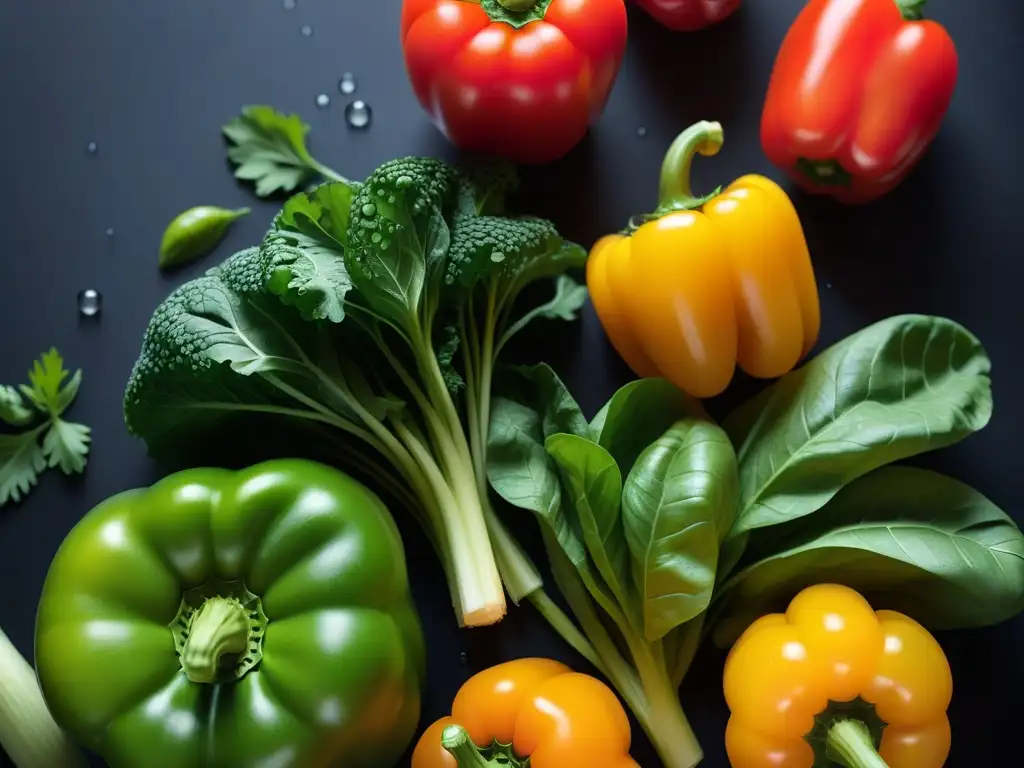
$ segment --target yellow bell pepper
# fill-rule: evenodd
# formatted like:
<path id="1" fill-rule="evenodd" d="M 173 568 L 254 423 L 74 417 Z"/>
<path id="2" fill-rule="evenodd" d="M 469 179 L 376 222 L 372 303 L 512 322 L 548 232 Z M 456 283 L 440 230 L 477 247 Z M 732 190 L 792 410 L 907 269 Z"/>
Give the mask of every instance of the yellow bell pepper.
<path id="1" fill-rule="evenodd" d="M 785 192 L 767 177 L 744 175 L 725 190 L 695 198 L 690 187 L 690 168 L 695 154 L 716 155 L 724 142 L 719 123 L 700 122 L 682 133 L 669 150 L 663 163 L 658 210 L 631 223 L 628 233 L 603 237 L 591 250 L 587 266 L 587 282 L 595 309 L 614 348 L 639 377 L 663 376 L 694 397 L 710 397 L 721 393 L 731 381 L 736 365 L 757 378 L 774 378 L 789 372 L 815 344 L 820 330 L 820 310 L 817 286 L 799 216 Z"/>
<path id="2" fill-rule="evenodd" d="M 724 676 L 725 697 L 731 713 L 726 733 L 726 746 L 732 768 L 803 768 L 834 763 L 849 768 L 942 768 L 948 756 L 952 737 L 946 712 L 952 696 L 952 678 L 948 661 L 936 640 L 914 620 L 893 611 L 873 611 L 864 598 L 848 587 L 827 584 L 808 587 L 793 599 L 785 614 L 770 614 L 755 621 L 738 640 L 727 659 Z"/>

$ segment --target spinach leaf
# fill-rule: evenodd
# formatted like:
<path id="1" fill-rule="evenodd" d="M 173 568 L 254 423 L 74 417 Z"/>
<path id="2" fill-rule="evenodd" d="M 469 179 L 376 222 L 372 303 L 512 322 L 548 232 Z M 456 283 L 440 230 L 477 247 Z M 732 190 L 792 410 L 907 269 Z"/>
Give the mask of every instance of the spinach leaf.
<path id="1" fill-rule="evenodd" d="M 663 378 L 649 378 L 634 381 L 619 389 L 591 422 L 591 439 L 598 443 L 614 457 L 621 471 L 628 473 L 641 453 L 676 422 L 685 417 L 707 418 L 701 404 Z"/>
<path id="2" fill-rule="evenodd" d="M 559 433 L 571 433 L 586 429 L 586 420 L 572 396 L 551 368 L 543 364 L 528 368 L 505 367 L 496 382 L 492 406 L 487 455 L 487 474 L 494 491 L 514 506 L 532 511 L 550 526 L 576 568 L 586 565 L 586 554 L 582 534 L 563 508 L 559 469 L 545 448 L 546 438 Z"/>
<path id="3" fill-rule="evenodd" d="M 583 437 L 569 434 L 556 434 L 546 438 L 545 447 L 558 466 L 567 491 L 563 503 L 570 505 L 579 525 L 585 546 L 603 579 L 626 614 L 630 615 L 634 604 L 629 555 L 620 514 L 620 502 L 622 494 L 622 479 L 619 469 L 611 455 L 598 445 Z"/>
<path id="4" fill-rule="evenodd" d="M 736 457 L 731 444 L 722 429 L 708 421 L 688 419 L 674 425 L 641 454 L 626 481 L 622 499 L 622 517 L 632 560 L 633 573 L 643 607 L 645 633 L 649 641 L 660 640 L 673 629 L 699 615 L 709 604 L 715 582 L 719 547 L 733 523 L 737 509 L 738 489 Z"/>
<path id="5" fill-rule="evenodd" d="M 990 362 L 978 340 L 960 325 L 942 318 L 908 315 L 884 320 L 838 343 L 743 406 L 727 419 L 724 426 L 738 449 L 741 493 L 740 515 L 731 536 L 792 520 L 816 512 L 847 483 L 885 464 L 952 444 L 986 425 L 991 415 Z"/>
<path id="6" fill-rule="evenodd" d="M 789 523 L 775 553 L 741 571 L 722 588 L 728 619 L 719 622 L 715 632 L 716 642 L 730 643 L 757 616 L 783 607 L 803 587 L 822 582 L 842 583 L 862 592 L 876 608 L 898 609 L 934 629 L 985 626 L 1003 621 L 1024 610 L 1024 538 L 1015 523 L 989 500 L 970 487 L 948 477 L 922 469 L 898 466 L 877 470 L 846 487 L 818 515 Z"/>

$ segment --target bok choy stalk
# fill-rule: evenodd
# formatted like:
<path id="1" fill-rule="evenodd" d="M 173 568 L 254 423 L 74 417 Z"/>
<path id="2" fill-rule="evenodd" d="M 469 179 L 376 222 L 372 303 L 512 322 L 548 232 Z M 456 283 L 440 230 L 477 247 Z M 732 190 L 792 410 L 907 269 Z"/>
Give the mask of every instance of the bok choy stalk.
<path id="1" fill-rule="evenodd" d="M 576 646 L 592 657 L 585 640 L 543 594 L 537 571 L 488 505 L 483 459 L 493 363 L 503 344 L 532 320 L 542 317 L 572 319 L 585 299 L 585 290 L 562 273 L 586 260 L 583 248 L 565 241 L 549 221 L 503 216 L 505 198 L 516 182 L 513 167 L 499 164 L 463 172 L 434 159 L 410 158 L 385 163 L 363 183 L 336 180 L 289 199 L 260 246 L 240 252 L 204 276 L 179 288 L 154 312 L 125 396 L 127 426 L 157 454 L 180 450 L 227 419 L 253 413 L 274 414 L 319 426 L 343 437 L 342 452 L 370 478 L 413 504 L 443 562 L 460 622 L 471 627 L 497 622 L 506 612 L 500 571 L 514 600 L 530 595 Z M 511 307 L 528 283 L 557 276 L 554 298 L 516 318 Z"/>
<path id="2" fill-rule="evenodd" d="M 51 716 L 44 701 L 33 669 L 10 641 L 4 632 L 0 629 L 0 744 L 17 768 L 84 768 L 84 763 L 80 754 Z"/>

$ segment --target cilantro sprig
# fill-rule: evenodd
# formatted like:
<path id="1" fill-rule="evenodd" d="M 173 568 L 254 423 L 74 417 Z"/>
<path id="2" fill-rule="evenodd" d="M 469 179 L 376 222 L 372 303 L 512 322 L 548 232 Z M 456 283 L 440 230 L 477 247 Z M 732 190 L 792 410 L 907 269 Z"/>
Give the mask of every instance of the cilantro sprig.
<path id="1" fill-rule="evenodd" d="M 39 475 L 48 467 L 59 467 L 66 475 L 80 473 L 85 469 L 91 439 L 89 427 L 64 420 L 62 416 L 74 400 L 81 384 L 82 374 L 80 369 L 72 375 L 64 367 L 63 359 L 56 349 L 52 348 L 36 361 L 28 374 L 29 384 L 17 387 L 0 385 L 0 422 L 14 428 L 30 427 L 18 433 L 0 433 L 0 508 L 11 501 L 18 502 L 36 485 Z"/>
<path id="2" fill-rule="evenodd" d="M 310 129 L 296 114 L 285 115 L 264 104 L 244 107 L 241 114 L 221 129 L 230 143 L 228 155 L 235 168 L 234 176 L 241 180 L 253 182 L 257 196 L 264 197 L 281 192 L 291 193 L 303 183 L 312 181 L 318 176 L 334 181 L 346 181 L 343 177 L 319 162 L 310 153 L 306 145 L 306 137 Z"/>

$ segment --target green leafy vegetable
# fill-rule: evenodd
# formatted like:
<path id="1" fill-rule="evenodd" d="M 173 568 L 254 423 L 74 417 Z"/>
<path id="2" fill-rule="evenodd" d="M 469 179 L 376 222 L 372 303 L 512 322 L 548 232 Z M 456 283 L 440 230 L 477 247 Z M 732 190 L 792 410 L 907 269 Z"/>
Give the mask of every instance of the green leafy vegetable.
<path id="1" fill-rule="evenodd" d="M 991 415 L 990 363 L 979 342 L 960 325 L 940 318 L 911 315 L 884 320 L 838 343 L 737 410 L 724 424 L 739 453 L 741 494 L 740 514 L 731 537 L 811 514 L 822 507 L 842 486 L 882 465 L 951 444 L 986 425 Z"/>
<path id="2" fill-rule="evenodd" d="M 783 607 L 800 590 L 814 583 L 837 582 L 854 588 L 869 597 L 875 607 L 903 611 L 934 629 L 984 626 L 1005 621 L 1024 609 L 1024 536 L 1013 521 L 979 492 L 957 481 L 934 472 L 908 467 L 886 467 L 871 473 L 846 487 L 816 515 L 783 526 L 773 553 L 737 573 L 720 591 L 728 610 L 715 631 L 716 642 L 729 643 L 757 616 Z"/>
<path id="3" fill-rule="evenodd" d="M 224 236 L 233 222 L 249 213 L 249 207 L 232 210 L 211 206 L 197 206 L 184 211 L 173 219 L 165 230 L 160 247 L 158 264 L 162 268 L 177 266 L 193 261 L 211 251 Z"/>
<path id="4" fill-rule="evenodd" d="M 622 511 L 626 537 L 632 556 L 634 578 L 639 588 L 647 640 L 655 641 L 702 613 L 710 602 L 717 571 L 719 546 L 732 526 L 737 507 L 738 485 L 735 453 L 725 433 L 710 421 L 685 420 L 677 423 L 642 453 L 625 482 Z"/>
<path id="5" fill-rule="evenodd" d="M 702 612 L 711 597 L 718 543 L 734 517 L 737 498 L 735 456 L 723 432 L 711 424 L 684 418 L 637 458 L 628 424 L 646 435 L 663 416 L 658 409 L 641 405 L 643 398 L 685 411 L 691 407 L 654 380 L 623 387 L 601 413 L 601 424 L 588 425 L 570 394 L 549 367 L 542 365 L 502 373 L 494 401 L 487 466 L 491 485 L 508 503 L 532 511 L 540 521 L 554 577 L 598 657 L 596 663 L 623 696 L 670 768 L 695 765 L 701 750 L 680 707 L 674 677 L 681 657 L 687 667 L 695 645 L 668 632 Z M 594 439 L 607 436 L 608 444 L 631 463 L 632 471 L 623 485 L 622 467 L 613 453 Z M 650 418 L 646 425 L 628 420 L 642 412 Z M 715 477 L 726 483 L 716 487 Z"/>
<path id="6" fill-rule="evenodd" d="M 10 426 L 24 426 L 33 420 L 34 414 L 31 408 L 25 405 L 17 389 L 11 386 L 0 385 L 0 420 Z"/>
<path id="7" fill-rule="evenodd" d="M 241 180 L 254 182 L 256 195 L 264 197 L 280 192 L 292 192 L 302 184 L 320 176 L 333 180 L 343 181 L 342 177 L 314 159 L 306 148 L 306 137 L 310 128 L 296 115 L 283 115 L 267 105 L 246 106 L 240 115 L 222 128 L 223 132 L 232 145 L 228 151 L 229 158 L 236 166 L 235 177 Z"/>
<path id="8" fill-rule="evenodd" d="M 65 383 L 70 373 L 63 366 L 63 359 L 55 349 L 51 349 L 35 362 L 28 374 L 30 384 L 19 386 L 21 393 L 34 410 L 28 408 L 13 387 L 0 387 L 0 414 L 8 425 L 16 427 L 29 426 L 42 415 L 44 422 L 19 434 L 0 434 L 0 508 L 11 501 L 18 502 L 29 493 L 46 467 L 60 467 L 65 474 L 80 473 L 84 470 L 89 449 L 90 429 L 83 425 L 66 421 L 61 417 L 76 397 L 81 381 L 80 369 Z"/>
<path id="9" fill-rule="evenodd" d="M 562 274 L 585 259 L 582 249 L 564 241 L 550 221 L 503 216 L 503 205 L 516 180 L 510 165 L 489 164 L 466 172 L 430 158 L 405 158 L 383 164 L 363 183 L 336 180 L 289 198 L 260 246 L 248 249 L 174 292 L 154 313 L 125 396 L 128 427 L 159 454 L 181 450 L 224 421 L 255 413 L 282 415 L 342 435 L 347 459 L 362 445 L 361 470 L 401 498 L 411 499 L 444 564 L 460 622 L 476 626 L 500 620 L 506 607 L 498 567 L 514 600 L 540 593 L 539 573 L 490 508 L 483 460 L 492 371 L 501 341 L 521 326 L 516 317 L 571 318 L 583 300 L 582 289 Z M 251 107 L 225 131 L 236 144 L 231 153 L 243 177 L 258 179 L 258 193 L 293 188 L 321 169 L 306 152 L 301 121 Z M 541 278 L 558 278 L 555 299 L 538 309 L 517 306 L 523 287 Z"/>

